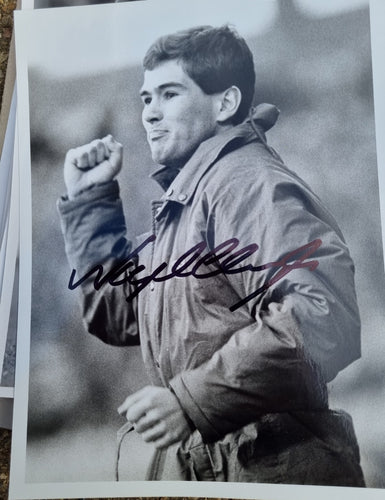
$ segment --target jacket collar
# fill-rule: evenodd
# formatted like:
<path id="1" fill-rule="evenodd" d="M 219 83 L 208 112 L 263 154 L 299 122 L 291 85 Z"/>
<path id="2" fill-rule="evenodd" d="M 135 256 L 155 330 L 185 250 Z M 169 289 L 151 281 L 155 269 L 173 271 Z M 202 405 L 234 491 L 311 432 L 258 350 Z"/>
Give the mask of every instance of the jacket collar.
<path id="1" fill-rule="evenodd" d="M 240 146 L 256 140 L 260 140 L 267 146 L 264 133 L 275 124 L 279 114 L 279 110 L 275 106 L 268 104 L 262 104 L 252 109 L 247 120 L 241 124 L 234 127 L 218 135 L 212 137 L 201 143 L 193 155 L 180 171 L 175 169 L 173 170 L 167 167 L 163 167 L 159 169 L 150 176 L 157 181 L 165 192 L 162 196 L 161 201 L 172 201 L 185 205 L 190 201 L 200 180 L 207 170 L 213 165 L 223 152 L 236 142 Z"/>

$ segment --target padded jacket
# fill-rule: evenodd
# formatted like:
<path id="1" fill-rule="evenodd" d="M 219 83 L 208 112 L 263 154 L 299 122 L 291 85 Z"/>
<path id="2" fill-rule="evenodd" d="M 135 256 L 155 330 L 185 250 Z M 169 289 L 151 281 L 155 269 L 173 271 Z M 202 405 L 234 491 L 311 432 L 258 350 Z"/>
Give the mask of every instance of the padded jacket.
<path id="1" fill-rule="evenodd" d="M 67 255 L 73 271 L 71 285 L 81 284 L 83 316 L 88 330 L 105 342 L 122 346 L 141 344 L 144 362 L 153 384 L 168 387 L 174 392 L 195 429 L 188 441 L 179 446 L 177 452 L 183 478 L 323 484 L 363 485 L 359 464 L 358 449 L 349 416 L 328 409 L 326 384 L 341 370 L 360 356 L 360 323 L 354 284 L 354 267 L 342 234 L 335 220 L 319 199 L 299 177 L 285 166 L 277 154 L 266 144 L 262 122 L 257 117 L 205 141 L 178 173 L 162 168 L 152 175 L 166 191 L 161 199 L 152 203 L 152 230 L 136 240 L 128 238 L 117 181 L 95 186 L 71 201 L 61 199 L 59 205 Z M 337 472 L 331 473 L 330 464 L 337 456 Z"/>

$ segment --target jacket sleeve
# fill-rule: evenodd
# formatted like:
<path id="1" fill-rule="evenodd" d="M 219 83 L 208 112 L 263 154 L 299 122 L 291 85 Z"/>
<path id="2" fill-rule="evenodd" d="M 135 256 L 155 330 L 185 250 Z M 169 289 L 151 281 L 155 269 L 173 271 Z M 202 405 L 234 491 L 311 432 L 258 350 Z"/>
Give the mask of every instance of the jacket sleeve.
<path id="1" fill-rule="evenodd" d="M 91 271 L 95 266 L 101 270 L 103 275 L 130 255 L 133 246 L 126 239 L 126 228 L 117 180 L 108 183 L 94 187 L 82 193 L 73 200 L 63 198 L 58 201 L 58 209 L 61 219 L 62 232 L 64 236 L 66 254 L 74 276 L 73 283 L 80 282 L 80 295 L 83 318 L 87 330 L 108 344 L 117 345 L 139 345 L 139 338 L 136 319 L 136 301 L 126 302 L 127 288 L 120 286 L 114 287 L 107 284 L 98 289 L 94 287 L 97 270 L 82 282 L 81 278 Z"/>
<path id="2" fill-rule="evenodd" d="M 302 411 L 324 409 L 327 405 L 326 382 L 334 378 L 339 371 L 360 356 L 360 322 L 354 286 L 354 267 L 341 233 L 333 218 L 307 186 L 281 166 L 273 163 L 266 169 L 257 172 L 258 178 L 250 179 L 249 169 L 233 168 L 233 176 L 227 185 L 219 183 L 211 207 L 209 224 L 214 246 L 236 235 L 242 246 L 253 243 L 259 244 L 258 251 L 246 261 L 258 265 L 285 261 L 293 267 L 277 281 L 273 279 L 283 267 L 278 265 L 267 267 L 264 273 L 244 272 L 227 276 L 240 299 L 247 297 L 270 280 L 271 285 L 243 305 L 254 320 L 250 325 L 234 332 L 228 341 L 208 361 L 194 369 L 182 372 L 172 379 L 171 385 L 181 404 L 206 441 L 214 440 L 255 420 L 258 415 L 286 411 Z M 314 269 L 294 265 L 302 252 L 291 252 L 319 239 L 321 244 L 307 260 L 318 263 Z"/>

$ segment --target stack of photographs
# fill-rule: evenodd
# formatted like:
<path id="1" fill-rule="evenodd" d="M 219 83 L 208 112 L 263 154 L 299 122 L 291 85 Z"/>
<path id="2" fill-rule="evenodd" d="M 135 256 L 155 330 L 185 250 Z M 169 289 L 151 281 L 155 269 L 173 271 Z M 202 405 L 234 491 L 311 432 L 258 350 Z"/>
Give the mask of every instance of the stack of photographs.
<path id="1" fill-rule="evenodd" d="M 13 401 L 12 446 L 9 499 L 13 500 L 66 498 L 203 497 L 274 500 L 383 498 L 385 489 L 385 373 L 385 274 L 384 270 L 385 201 L 385 71 L 382 63 L 385 51 L 385 3 L 381 0 L 157 0 L 107 1 L 37 0 L 23 2 L 15 14 L 16 80 L 1 157 L 0 340 L 0 426 L 9 427 Z"/>

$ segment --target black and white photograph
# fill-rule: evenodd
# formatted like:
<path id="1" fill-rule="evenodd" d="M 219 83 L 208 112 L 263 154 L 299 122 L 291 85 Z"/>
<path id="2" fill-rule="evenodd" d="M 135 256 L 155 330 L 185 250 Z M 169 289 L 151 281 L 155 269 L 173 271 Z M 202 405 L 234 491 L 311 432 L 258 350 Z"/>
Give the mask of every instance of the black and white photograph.
<path id="1" fill-rule="evenodd" d="M 151 0 L 21 11 L 15 14 L 21 215 L 19 312 L 10 499 L 153 496 L 205 496 L 272 499 L 345 498 L 379 498 L 385 486 L 384 428 L 385 282 L 376 132 L 372 54 L 375 12 L 385 14 L 377 1 L 259 0 L 177 2 L 173 0 Z"/>
<path id="2" fill-rule="evenodd" d="M 2 192 L 2 206 L 0 211 L 5 221 L 1 244 L 3 256 L 0 272 L 0 398 L 13 398 L 15 370 L 16 336 L 17 327 L 18 283 L 17 265 L 19 245 L 19 187 L 17 142 L 15 145 L 15 118 L 16 104 L 14 96 L 12 103 L 1 160 L 1 168 L 2 174 L 7 173 L 9 178 L 7 184 L 8 194 Z"/>

